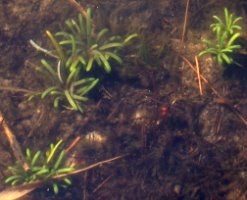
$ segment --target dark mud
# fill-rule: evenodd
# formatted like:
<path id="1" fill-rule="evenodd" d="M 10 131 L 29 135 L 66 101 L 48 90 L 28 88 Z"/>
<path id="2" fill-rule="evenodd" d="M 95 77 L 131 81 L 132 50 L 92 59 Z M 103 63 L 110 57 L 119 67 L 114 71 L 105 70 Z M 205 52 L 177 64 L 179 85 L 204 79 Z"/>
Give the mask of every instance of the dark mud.
<path id="1" fill-rule="evenodd" d="M 247 69 L 230 67 L 225 70 L 210 57 L 200 58 L 201 72 L 210 84 L 203 83 L 203 96 L 199 95 L 196 75 L 189 66 L 185 59 L 194 64 L 194 56 L 203 49 L 201 39 L 210 34 L 209 26 L 212 15 L 221 13 L 224 6 L 229 8 L 246 19 L 247 11 L 245 1 L 206 1 L 197 0 L 191 1 L 189 9 L 189 21 L 184 46 L 180 47 L 185 7 L 185 2 L 179 0 L 155 1 L 131 1 L 127 0 L 115 1 L 81 1 L 82 5 L 92 7 L 97 27 L 107 27 L 115 34 L 139 33 L 142 39 L 124 51 L 124 65 L 114 71 L 113 75 L 107 77 L 92 95 L 83 115 L 72 111 L 53 109 L 51 99 L 28 101 L 25 92 L 17 89 L 39 90 L 43 88 L 45 80 L 34 70 L 34 64 L 39 63 L 40 55 L 29 44 L 30 38 L 43 46 L 48 45 L 43 33 L 48 29 L 55 32 L 64 24 L 64 20 L 76 16 L 76 12 L 66 1 L 44 0 L 22 0 L 2 1 L 0 3 L 0 46 L 1 50 L 0 65 L 0 109 L 21 145 L 22 150 L 28 147 L 35 150 L 47 148 L 50 143 L 62 138 L 67 146 L 78 136 L 83 137 L 73 153 L 77 167 L 83 167 L 102 160 L 127 153 L 127 157 L 102 166 L 73 177 L 73 185 L 66 190 L 60 192 L 58 196 L 54 196 L 47 187 L 36 190 L 23 199 L 81 199 L 85 200 L 90 199 L 143 199 L 152 200 L 167 199 L 171 200 L 188 199 L 192 200 L 229 199 L 246 199 L 247 177 L 246 135 L 247 121 L 247 104 L 246 97 Z M 4 179 L 9 173 L 6 168 L 16 162 L 7 141 L 1 129 L 0 151 L 1 189 L 5 188 Z M 86 141 L 88 135 L 93 133 L 99 135 L 99 141 Z M 246 40 L 246 24 L 243 23 L 243 40 Z"/>

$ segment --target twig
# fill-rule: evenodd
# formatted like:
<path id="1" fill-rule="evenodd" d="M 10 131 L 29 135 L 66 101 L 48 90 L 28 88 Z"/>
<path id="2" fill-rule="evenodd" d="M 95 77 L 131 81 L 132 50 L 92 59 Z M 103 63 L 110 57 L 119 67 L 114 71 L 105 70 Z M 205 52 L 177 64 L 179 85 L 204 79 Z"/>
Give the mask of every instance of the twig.
<path id="1" fill-rule="evenodd" d="M 75 1 L 77 0 L 68 0 L 69 3 L 73 6 L 85 17 L 87 16 L 87 14 L 84 8 L 77 2 Z"/>
<path id="2" fill-rule="evenodd" d="M 58 58 L 59 57 L 55 55 L 50 51 L 48 50 L 43 48 L 36 43 L 32 40 L 29 40 L 29 41 L 31 45 L 32 46 L 38 51 L 42 52 L 54 58 Z"/>
<path id="3" fill-rule="evenodd" d="M 68 153 L 77 145 L 81 138 L 81 136 L 77 136 L 72 142 L 69 146 L 70 147 L 66 148 L 65 153 L 67 154 Z"/>
<path id="4" fill-rule="evenodd" d="M 213 101 L 215 102 L 222 105 L 227 106 L 239 119 L 243 122 L 246 127 L 247 127 L 247 120 L 241 113 L 241 112 L 232 106 L 231 103 L 228 102 L 225 98 L 221 97 L 221 96 L 211 85 L 207 80 L 205 77 L 200 74 L 201 79 L 206 83 L 209 85 L 212 90 L 217 96 L 218 98 Z M 192 69 L 195 73 L 197 72 L 193 65 L 183 56 L 180 55 L 180 56 Z"/>
<path id="5" fill-rule="evenodd" d="M 119 156 L 111 158 L 111 159 L 106 160 L 98 162 L 94 164 L 90 165 L 87 167 L 80 169 L 70 172 L 52 177 L 52 179 L 60 179 L 66 177 L 70 175 L 72 175 L 84 172 L 94 168 L 100 166 L 104 164 L 109 163 L 111 162 L 127 156 L 130 154 L 125 154 L 120 156 Z"/>
<path id="6" fill-rule="evenodd" d="M 247 121 L 246 119 L 240 111 L 231 104 L 232 103 L 227 100 L 223 98 L 217 98 L 219 99 L 214 99 L 214 103 L 215 102 L 219 104 L 224 106 L 234 113 L 244 124 L 247 129 Z"/>
<path id="7" fill-rule="evenodd" d="M 212 91 L 220 98 L 222 98 L 220 94 L 213 88 L 209 82 L 204 76 L 200 74 L 200 76 L 201 80 L 202 80 L 207 84 L 208 84 Z M 187 58 L 185 58 L 185 57 L 180 55 L 180 56 L 189 66 L 196 74 L 197 72 L 197 71 Z"/>
<path id="8" fill-rule="evenodd" d="M 21 148 L 15 136 L 10 129 L 5 121 L 3 116 L 1 112 L 0 113 L 0 122 L 4 130 L 4 132 L 10 144 L 10 146 L 17 161 L 20 162 L 24 170 L 28 170 L 30 168 L 27 162 L 26 161 L 21 149 Z"/>
<path id="9" fill-rule="evenodd" d="M 109 176 L 102 182 L 93 190 L 93 193 L 95 193 L 107 182 L 114 176 L 112 175 Z"/>
<path id="10" fill-rule="evenodd" d="M 45 182 L 43 181 L 38 181 L 31 183 L 13 187 L 6 189 L 0 192 L 0 199 L 9 200 L 14 200 L 23 196 L 31 192 L 37 188 L 42 186 Z M 87 171 L 91 169 L 102 165 L 119 159 L 124 157 L 128 155 L 129 154 L 123 154 L 125 155 L 118 156 L 107 160 L 101 161 L 97 163 L 90 165 L 87 167 L 80 169 L 77 170 L 70 173 L 58 175 L 59 176 L 50 177 L 53 179 L 60 179 L 68 176 L 74 174 L 76 174 Z"/>
<path id="11" fill-rule="evenodd" d="M 197 76 L 199 88 L 200 95 L 203 96 L 202 85 L 201 83 L 200 70 L 198 59 L 197 55 L 196 57 L 195 55 L 196 68 L 197 72 Z"/>
<path id="12" fill-rule="evenodd" d="M 20 88 L 13 87 L 7 86 L 0 86 L 0 90 L 14 92 L 20 92 L 22 93 L 33 94 L 37 92 L 31 90 Z"/>
<path id="13" fill-rule="evenodd" d="M 185 35 L 187 26 L 188 16 L 188 12 L 189 4 L 190 0 L 187 0 L 186 5 L 186 7 L 184 19 L 183 29 L 181 41 L 181 48 L 183 48 Z"/>

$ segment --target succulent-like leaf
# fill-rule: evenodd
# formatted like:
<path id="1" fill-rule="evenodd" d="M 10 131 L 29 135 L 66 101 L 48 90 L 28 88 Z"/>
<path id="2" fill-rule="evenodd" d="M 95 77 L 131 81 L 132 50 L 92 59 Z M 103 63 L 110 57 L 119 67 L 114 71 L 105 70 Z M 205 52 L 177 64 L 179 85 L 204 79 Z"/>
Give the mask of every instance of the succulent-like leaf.
<path id="1" fill-rule="evenodd" d="M 81 96 L 83 96 L 87 93 L 93 88 L 94 88 L 99 81 L 99 79 L 90 78 L 86 80 L 90 83 L 87 87 L 83 87 L 77 90 L 77 93 Z"/>
<path id="2" fill-rule="evenodd" d="M 130 35 L 124 39 L 124 43 L 127 43 L 131 40 L 139 36 L 138 35 L 138 34 L 135 33 Z"/>
<path id="3" fill-rule="evenodd" d="M 65 55 L 61 47 L 55 38 L 50 31 L 47 30 L 46 33 L 48 37 L 51 41 L 53 45 L 56 50 L 57 54 L 59 57 L 61 61 L 67 60 L 66 59 Z"/>
<path id="4" fill-rule="evenodd" d="M 53 158 L 59 146 L 61 145 L 62 141 L 63 140 L 59 140 L 55 145 L 53 144 L 50 145 L 50 150 L 47 156 L 47 163 L 49 163 Z"/>
<path id="5" fill-rule="evenodd" d="M 15 181 L 13 180 L 17 180 L 23 177 L 20 175 L 15 175 L 8 177 L 5 181 L 5 183 L 9 183 Z"/>
<path id="6" fill-rule="evenodd" d="M 48 96 L 51 92 L 57 89 L 57 86 L 53 86 L 48 88 L 43 92 L 42 91 L 41 98 L 42 99 L 43 99 Z"/>
<path id="7" fill-rule="evenodd" d="M 53 183 L 52 185 L 54 194 L 58 194 L 59 192 L 59 188 L 57 183 Z"/>
<path id="8" fill-rule="evenodd" d="M 36 163 L 36 162 L 40 156 L 41 155 L 41 151 L 37 151 L 34 155 L 31 162 L 31 167 L 35 165 Z"/>
<path id="9" fill-rule="evenodd" d="M 68 90 L 65 90 L 64 92 L 65 96 L 69 103 L 72 109 L 76 111 L 77 109 L 78 111 L 78 107 L 77 104 L 73 98 L 72 97 Z"/>
<path id="10" fill-rule="evenodd" d="M 59 155 L 55 163 L 53 168 L 56 170 L 58 169 L 62 162 L 64 158 L 65 152 L 65 150 L 62 150 Z"/>

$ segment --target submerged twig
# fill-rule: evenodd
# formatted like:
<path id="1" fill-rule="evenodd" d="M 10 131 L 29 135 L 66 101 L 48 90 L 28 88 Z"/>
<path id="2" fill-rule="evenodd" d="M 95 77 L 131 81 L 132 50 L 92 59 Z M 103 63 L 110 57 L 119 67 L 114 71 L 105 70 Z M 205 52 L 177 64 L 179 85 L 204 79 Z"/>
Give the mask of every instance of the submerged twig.
<path id="1" fill-rule="evenodd" d="M 221 98 L 217 98 L 219 99 L 214 99 L 214 103 L 215 102 L 226 107 L 227 108 L 231 111 L 242 121 L 246 128 L 247 128 L 247 120 L 240 111 L 231 104 L 232 103 L 227 100 L 228 99 Z"/>
<path id="2" fill-rule="evenodd" d="M 211 89 L 217 96 L 217 97 L 221 98 L 221 95 L 217 92 L 215 88 L 213 88 L 209 82 L 204 76 L 200 74 L 200 76 L 201 80 L 202 80 L 207 84 L 208 84 Z M 197 71 L 193 65 L 192 65 L 188 59 L 183 56 L 180 55 L 180 56 L 189 66 L 196 74 L 197 72 Z"/>
<path id="3" fill-rule="evenodd" d="M 66 154 L 70 152 L 74 147 L 75 149 L 75 147 L 79 142 L 81 138 L 81 136 L 77 136 L 72 142 L 69 146 L 69 147 L 66 148 L 65 152 Z"/>
<path id="4" fill-rule="evenodd" d="M 30 44 L 38 51 L 42 52 L 54 58 L 58 58 L 59 57 L 55 55 L 50 51 L 44 48 L 43 48 L 36 43 L 32 40 L 29 40 Z"/>
<path id="5" fill-rule="evenodd" d="M 37 188 L 42 186 L 45 182 L 43 181 L 38 181 L 31 183 L 13 187 L 6 189 L 0 192 L 0 199 L 9 200 L 14 200 L 23 196 L 31 192 Z M 84 168 L 76 170 L 70 173 L 63 174 L 52 177 L 50 178 L 54 180 L 62 179 L 67 176 L 76 174 L 88 171 L 89 170 L 102 165 L 119 159 L 125 157 L 130 154 L 125 154 L 120 156 L 114 157 L 110 159 L 98 162 L 94 164 L 88 166 Z"/>
<path id="6" fill-rule="evenodd" d="M 0 86 L 0 90 L 5 91 L 15 92 L 19 92 L 29 94 L 33 94 L 37 92 L 31 90 L 20 88 L 8 86 Z"/>
<path id="7" fill-rule="evenodd" d="M 87 167 L 80 169 L 75 170 L 71 172 L 67 172 L 69 173 L 58 175 L 51 178 L 53 179 L 61 179 L 70 175 L 73 175 L 87 171 L 96 167 L 100 166 L 104 164 L 109 163 L 111 162 L 127 156 L 130 154 L 125 154 L 123 155 L 119 155 L 121 156 L 114 157 L 110 159 L 98 162 L 94 164 L 90 165 Z"/>
<path id="8" fill-rule="evenodd" d="M 93 191 L 93 193 L 95 193 L 106 183 L 114 176 L 112 175 L 108 176 L 105 180 L 102 180 L 104 181 L 100 183 Z"/>
<path id="9" fill-rule="evenodd" d="M 201 81 L 200 70 L 199 61 L 198 63 L 198 58 L 199 57 L 195 56 L 196 68 L 197 72 L 197 76 L 199 89 L 199 90 L 201 97 L 203 94 Z"/>
<path id="10" fill-rule="evenodd" d="M 85 17 L 87 16 L 87 14 L 84 8 L 75 0 L 68 0 L 69 3 L 73 6 Z"/>
<path id="11" fill-rule="evenodd" d="M 189 4 L 190 0 L 187 0 L 186 3 L 186 7 L 184 19 L 183 29 L 181 41 L 181 48 L 183 48 L 185 35 L 186 33 L 187 24 L 188 18 L 188 12 Z"/>
<path id="12" fill-rule="evenodd" d="M 5 120 L 1 112 L 0 113 L 0 121 L 2 128 L 3 126 L 4 132 L 10 144 L 10 146 L 16 159 L 22 166 L 24 170 L 28 170 L 30 168 L 27 162 L 26 161 L 21 149 L 21 148 L 15 136 L 10 129 Z"/>
<path id="13" fill-rule="evenodd" d="M 233 106 L 231 104 L 228 100 L 224 98 L 214 89 L 206 78 L 200 74 L 201 79 L 207 84 L 209 85 L 212 90 L 217 96 L 219 98 L 217 98 L 213 101 L 215 102 L 222 105 L 227 106 L 239 119 L 243 122 L 246 127 L 247 127 L 247 120 L 242 114 L 242 113 Z M 196 74 L 197 72 L 197 71 L 194 67 L 189 61 L 189 60 L 184 57 L 185 56 L 180 56 L 189 66 Z"/>

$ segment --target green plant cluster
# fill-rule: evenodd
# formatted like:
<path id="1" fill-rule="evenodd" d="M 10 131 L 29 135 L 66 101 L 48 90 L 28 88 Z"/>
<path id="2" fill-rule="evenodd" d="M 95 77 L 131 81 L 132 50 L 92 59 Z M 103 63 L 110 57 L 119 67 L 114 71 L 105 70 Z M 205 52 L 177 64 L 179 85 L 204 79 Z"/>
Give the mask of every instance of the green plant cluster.
<path id="1" fill-rule="evenodd" d="M 98 84 L 99 80 L 92 71 L 98 67 L 102 67 L 106 73 L 110 73 L 112 69 L 111 65 L 111 61 L 115 60 L 117 62 L 121 64 L 122 60 L 118 53 L 120 49 L 128 44 L 130 40 L 138 36 L 136 34 L 132 34 L 123 39 L 119 36 L 107 36 L 108 30 L 105 28 L 96 33 L 90 8 L 87 9 L 87 13 L 85 16 L 79 13 L 78 20 L 70 19 L 65 22 L 65 30 L 58 32 L 54 35 L 49 31 L 45 31 L 52 45 L 54 50 L 50 51 L 40 47 L 32 41 L 32 45 L 37 49 L 47 54 L 52 59 L 42 59 L 41 62 L 42 66 L 38 67 L 38 71 L 44 74 L 51 82 L 47 88 L 43 91 L 34 95 L 30 96 L 30 100 L 35 96 L 40 96 L 42 99 L 48 96 L 54 96 L 54 107 L 58 108 L 61 104 L 67 108 L 78 111 L 83 112 L 83 108 L 82 105 L 88 100 L 87 93 L 93 89 Z"/>
<path id="2" fill-rule="evenodd" d="M 215 16 L 212 17 L 215 19 L 215 23 L 211 24 L 210 26 L 215 36 L 214 40 L 210 41 L 211 40 L 206 40 L 202 41 L 209 47 L 198 54 L 201 56 L 205 54 L 212 54 L 216 56 L 216 59 L 219 64 L 221 64 L 225 63 L 229 64 L 233 63 L 233 60 L 229 54 L 230 53 L 234 52 L 236 50 L 241 48 L 241 46 L 237 44 L 235 44 L 236 38 L 237 40 L 240 36 L 241 26 L 237 23 L 243 18 L 241 17 L 235 17 L 233 13 L 229 13 L 228 9 L 224 7 L 224 20 L 215 15 Z"/>
<path id="3" fill-rule="evenodd" d="M 65 188 L 69 185 L 71 185 L 71 180 L 66 177 L 60 182 L 58 182 L 52 179 L 54 176 L 70 172 L 74 170 L 74 168 L 62 166 L 65 156 L 65 150 L 58 150 L 62 143 L 62 140 L 60 140 L 55 144 L 50 144 L 50 149 L 45 153 L 40 150 L 33 154 L 29 148 L 26 149 L 26 161 L 28 165 L 28 169 L 24 169 L 22 165 L 18 163 L 12 167 L 9 168 L 13 175 L 8 177 L 4 182 L 13 185 L 11 186 L 31 183 L 37 181 L 43 181 L 51 184 L 56 195 L 59 191 L 59 187 Z"/>

